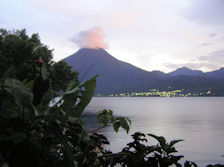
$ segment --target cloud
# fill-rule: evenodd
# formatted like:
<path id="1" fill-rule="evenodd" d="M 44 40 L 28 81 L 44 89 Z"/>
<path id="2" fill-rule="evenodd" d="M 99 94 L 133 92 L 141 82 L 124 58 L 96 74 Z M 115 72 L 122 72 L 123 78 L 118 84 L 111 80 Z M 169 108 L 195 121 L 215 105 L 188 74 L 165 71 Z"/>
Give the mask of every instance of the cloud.
<path id="1" fill-rule="evenodd" d="M 224 49 L 220 49 L 209 53 L 206 55 L 197 57 L 194 61 L 190 61 L 185 63 L 164 63 L 164 65 L 166 68 L 174 70 L 175 69 L 182 67 L 187 67 L 191 69 L 197 70 L 210 71 L 218 69 L 222 67 L 224 67 Z"/>
<path id="2" fill-rule="evenodd" d="M 221 50 L 218 50 L 211 52 L 207 55 L 203 56 L 200 56 L 198 59 L 202 61 L 215 62 L 213 63 L 223 64 L 224 66 L 224 49 L 219 49 Z"/>
<path id="3" fill-rule="evenodd" d="M 211 43 L 201 43 L 199 46 L 205 47 L 203 46 L 209 46 L 213 44 Z"/>
<path id="4" fill-rule="evenodd" d="M 79 32 L 77 35 L 73 36 L 72 41 L 76 44 L 81 48 L 94 48 L 92 49 L 101 48 L 106 49 L 108 48 L 108 44 L 105 41 L 106 36 L 105 35 L 102 28 L 100 27 L 94 27 L 88 30 Z"/>
<path id="5" fill-rule="evenodd" d="M 165 63 L 163 64 L 166 68 L 174 70 L 173 69 L 181 68 L 180 67 L 182 66 L 180 64 L 172 63 Z"/>
<path id="6" fill-rule="evenodd" d="M 223 37 L 222 35 L 221 40 L 224 41 L 224 36 Z"/>
<path id="7" fill-rule="evenodd" d="M 209 64 L 205 63 L 207 64 L 201 63 L 194 63 L 188 62 L 190 63 L 182 63 L 178 64 L 172 63 L 167 63 L 163 64 L 168 68 L 171 69 L 175 69 L 183 67 L 187 67 L 191 69 L 195 69 L 194 70 L 202 68 L 204 66 L 208 67 L 206 66 Z"/>
<path id="8" fill-rule="evenodd" d="M 220 68 L 221 66 L 215 63 L 211 62 L 190 62 L 186 63 L 181 63 L 177 64 L 173 63 L 166 63 L 163 65 L 169 69 L 173 70 L 183 67 L 185 67 L 195 70 L 210 71 L 215 70 Z"/>
<path id="9" fill-rule="evenodd" d="M 210 37 L 214 37 L 217 36 L 217 33 L 210 33 L 209 35 Z"/>
<path id="10" fill-rule="evenodd" d="M 182 13 L 183 16 L 192 21 L 196 22 L 200 24 L 215 25 L 224 25 L 224 1 L 222 0 L 191 0 L 191 5 L 183 12 Z"/>

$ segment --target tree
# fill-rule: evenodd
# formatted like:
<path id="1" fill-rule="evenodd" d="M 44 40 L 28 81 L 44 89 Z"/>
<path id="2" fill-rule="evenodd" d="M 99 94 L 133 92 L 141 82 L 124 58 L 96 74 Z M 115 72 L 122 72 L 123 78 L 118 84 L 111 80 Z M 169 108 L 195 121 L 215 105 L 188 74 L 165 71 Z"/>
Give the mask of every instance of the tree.
<path id="1" fill-rule="evenodd" d="M 40 41 L 38 34 L 34 34 L 30 37 L 27 35 L 25 30 L 17 31 L 8 31 L 4 29 L 0 29 L 0 77 L 3 77 L 2 76 L 10 66 L 14 66 L 16 70 L 16 76 L 19 80 L 23 80 L 28 77 L 31 80 L 35 78 L 37 73 L 39 69 L 36 65 L 34 60 L 37 59 L 42 59 L 48 67 L 50 66 L 52 59 L 52 50 L 49 50 L 47 46 L 43 45 Z"/>
<path id="2" fill-rule="evenodd" d="M 53 90 L 58 91 L 62 90 L 65 91 L 66 87 L 71 80 L 77 77 L 79 73 L 75 71 L 72 71 L 72 67 L 68 65 L 65 61 L 61 61 L 57 62 L 52 65 L 50 73 L 51 83 Z"/>
<path id="3" fill-rule="evenodd" d="M 28 81 L 36 79 L 39 75 L 40 72 L 45 73 L 50 80 L 53 91 L 58 91 L 65 90 L 67 84 L 74 78 L 79 74 L 72 70 L 72 66 L 71 68 L 67 63 L 62 61 L 58 62 L 55 62 L 52 60 L 53 56 L 52 50 L 49 50 L 47 46 L 41 43 L 40 39 L 38 34 L 33 34 L 30 36 L 28 36 L 25 29 L 21 30 L 13 31 L 8 31 L 4 29 L 0 29 L 0 79 L 7 70 L 7 69 L 11 67 L 15 69 L 15 77 L 21 81 Z M 40 68 L 44 65 L 47 68 L 44 72 L 40 70 L 45 68 Z M 43 85 L 39 84 L 39 89 Z"/>
<path id="4" fill-rule="evenodd" d="M 72 72 L 70 67 L 65 62 L 61 62 L 52 64 L 50 51 L 40 43 L 38 35 L 32 35 L 31 38 L 26 35 L 25 30 L 11 32 L 1 29 L 1 35 L 0 58 L 2 65 L 6 68 L 1 68 L 0 85 L 0 93 L 1 97 L 0 102 L 0 166 L 34 166 L 38 167 L 57 166 L 99 166 L 103 162 L 105 158 L 96 156 L 108 153 L 101 144 L 108 144 L 107 140 L 104 136 L 94 133 L 88 134 L 81 119 L 81 115 L 85 108 L 93 96 L 96 84 L 96 77 L 80 84 L 77 78 L 77 72 Z M 61 94 L 61 98 L 58 102 L 54 100 L 60 90 L 64 90 Z M 49 73 L 53 75 L 50 79 Z M 109 117 L 112 119 L 112 115 Z M 119 120 L 116 122 L 119 124 Z"/>
<path id="5" fill-rule="evenodd" d="M 167 167 L 173 165 L 180 167 L 179 161 L 183 156 L 173 155 L 177 152 L 174 145 L 182 140 L 175 140 L 168 143 L 164 137 L 147 134 L 157 140 L 159 144 L 152 146 L 148 146 L 143 143 L 147 141 L 146 135 L 139 132 L 132 135 L 134 141 L 130 143 L 119 153 L 114 153 L 104 148 L 104 145 L 109 144 L 107 138 L 103 135 L 93 132 L 87 132 L 81 116 L 85 108 L 89 103 L 94 94 L 96 83 L 96 76 L 82 83 L 77 80 L 77 73 L 71 74 L 75 77 L 69 82 L 71 78 L 67 77 L 60 79 L 60 70 L 70 72 L 71 68 L 62 61 L 54 65 L 51 72 L 50 59 L 39 53 L 39 58 L 35 62 L 39 69 L 36 73 L 34 79 L 31 77 L 30 72 L 24 72 L 23 68 L 19 68 L 14 66 L 6 70 L 2 69 L 5 73 L 1 75 L 0 82 L 0 167 L 16 167 L 20 166 L 27 167 L 89 167 L 100 167 L 115 166 L 119 164 L 122 166 L 134 166 L 138 165 L 150 167 Z M 128 134 L 130 123 L 129 118 L 119 117 L 114 117 L 112 111 L 102 110 L 98 116 L 99 124 L 103 127 L 109 124 L 113 125 L 115 131 L 117 132 L 120 127 L 126 130 Z M 4 57 L 7 52 L 5 51 L 2 58 L 10 66 L 19 60 Z M 53 90 L 47 74 L 52 72 L 55 87 Z M 13 36 L 19 33 L 22 39 L 28 39 L 23 30 L 11 35 Z M 184 166 L 187 167 L 197 167 L 195 163 L 187 161 Z M 62 91 L 59 97 L 55 98 L 60 88 L 58 85 L 62 86 Z M 3 35 L 9 32 L 1 30 Z M 28 60 L 23 59 L 22 63 L 26 63 Z M 65 85 L 62 84 L 61 80 L 65 80 Z M 1 44 L 4 42 L 1 35 Z M 30 63 L 26 66 L 31 69 Z M 31 59 L 28 55 L 26 59 Z M 17 69 L 22 70 L 17 73 Z M 12 48 L 18 48 L 12 45 Z M 218 167 L 222 165 L 214 165 Z M 22 41 L 18 40 L 19 44 Z"/>
<path id="6" fill-rule="evenodd" d="M 2 100 L 0 104 L 0 166 L 8 166 L 12 167 L 17 166 L 32 166 L 37 167 L 64 166 L 68 167 L 79 166 L 100 166 L 105 163 L 109 165 L 109 161 L 103 156 L 111 153 L 103 148 L 103 144 L 110 144 L 103 135 L 92 133 L 88 134 L 82 121 L 81 118 L 82 113 L 94 94 L 96 83 L 96 76 L 80 85 L 76 77 L 67 86 L 65 92 L 63 93 L 58 101 L 54 101 L 54 97 L 50 94 L 46 93 L 41 97 L 41 101 L 38 105 L 34 105 L 33 100 L 33 87 L 38 80 L 39 77 L 35 80 L 25 84 L 18 80 L 11 77 L 10 73 L 6 72 L 5 77 L 0 86 L 0 92 L 4 98 Z M 117 128 L 121 127 L 126 128 L 125 126 L 129 125 L 128 120 L 124 118 L 115 119 L 111 113 L 107 116 L 105 115 L 106 111 L 103 112 L 100 117 L 102 126 L 110 121 L 115 124 Z M 104 115 L 106 119 L 101 119 Z"/>

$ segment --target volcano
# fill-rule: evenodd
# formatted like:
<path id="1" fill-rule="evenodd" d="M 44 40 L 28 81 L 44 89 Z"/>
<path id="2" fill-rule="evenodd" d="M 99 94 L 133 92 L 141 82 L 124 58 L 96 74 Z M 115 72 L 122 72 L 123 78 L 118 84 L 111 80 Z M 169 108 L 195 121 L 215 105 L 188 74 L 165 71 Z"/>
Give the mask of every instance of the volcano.
<path id="1" fill-rule="evenodd" d="M 82 81 L 86 80 L 98 74 L 97 82 L 96 93 L 105 95 L 118 93 L 142 91 L 147 91 L 152 85 L 155 82 L 160 78 L 157 73 L 149 72 L 136 67 L 128 63 L 119 60 L 110 55 L 108 52 L 103 49 L 95 49 L 83 48 L 78 51 L 72 55 L 64 59 L 72 68 L 80 73 L 79 78 Z"/>
<path id="2" fill-rule="evenodd" d="M 224 82 L 223 78 L 217 78 L 217 76 L 221 76 L 222 70 L 217 71 L 210 73 L 204 73 L 200 71 L 194 70 L 189 69 L 185 67 L 178 69 L 175 71 L 167 74 L 160 71 L 154 71 L 150 72 L 146 71 L 128 63 L 119 60 L 112 56 L 106 51 L 100 48 L 96 49 L 82 48 L 75 53 L 68 57 L 64 59 L 72 68 L 80 73 L 79 80 L 82 82 L 96 75 L 98 75 L 97 79 L 96 94 L 106 95 L 113 94 L 139 92 L 145 92 L 151 89 L 168 90 L 172 90 L 183 89 L 189 92 L 197 92 L 204 91 L 212 89 L 216 95 L 224 95 Z"/>

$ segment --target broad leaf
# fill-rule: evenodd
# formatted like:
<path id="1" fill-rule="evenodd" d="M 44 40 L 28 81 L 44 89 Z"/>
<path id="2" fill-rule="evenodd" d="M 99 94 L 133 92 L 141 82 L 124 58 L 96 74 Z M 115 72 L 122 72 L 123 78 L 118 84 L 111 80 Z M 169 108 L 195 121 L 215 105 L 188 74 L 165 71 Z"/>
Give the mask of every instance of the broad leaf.
<path id="1" fill-rule="evenodd" d="M 129 132 L 130 126 L 129 126 L 127 121 L 126 118 L 122 117 L 119 117 L 120 124 L 122 128 L 126 130 L 127 134 Z"/>
<path id="2" fill-rule="evenodd" d="M 34 111 L 34 106 L 33 108 L 32 101 L 33 97 L 30 91 L 27 90 L 23 84 L 19 80 L 7 78 L 6 80 L 5 78 L 5 82 L 4 84 L 5 86 L 8 90 L 14 96 L 16 104 L 21 108 L 21 110 L 27 109 L 29 111 Z"/>
<path id="3" fill-rule="evenodd" d="M 74 79 L 73 79 L 69 82 L 65 91 L 66 92 L 71 90 L 79 85 L 79 83 L 75 77 Z"/>
<path id="4" fill-rule="evenodd" d="M 96 76 L 94 77 L 89 80 L 88 80 L 82 84 L 81 85 L 80 87 L 86 89 L 82 92 L 82 96 L 80 97 L 80 101 L 77 105 L 76 107 L 76 111 L 75 115 L 78 116 L 80 116 L 87 105 L 88 105 L 92 98 L 94 94 L 96 85 L 96 77 L 98 76 Z"/>
<path id="5" fill-rule="evenodd" d="M 46 81 L 47 80 L 49 75 L 45 62 L 44 61 L 41 67 L 41 75 L 43 79 L 43 81 Z M 43 61 L 41 57 L 39 58 Z"/>
<path id="6" fill-rule="evenodd" d="M 197 167 L 197 163 L 196 165 L 195 163 L 190 161 L 186 161 L 184 164 L 184 167 Z"/>
<path id="7" fill-rule="evenodd" d="M 113 129 L 114 127 L 115 132 L 119 132 L 118 131 L 120 127 L 120 122 L 114 122 L 113 125 Z"/>
<path id="8" fill-rule="evenodd" d="M 170 147 L 171 147 L 177 143 L 185 140 L 180 140 L 182 139 L 178 140 L 174 140 L 170 142 Z"/>
<path id="9" fill-rule="evenodd" d="M 97 118 L 100 122 L 101 127 L 102 126 L 106 126 L 108 123 L 113 121 L 114 120 L 113 113 L 111 110 L 107 111 L 109 110 L 105 110 L 101 111 L 98 115 Z"/>
<path id="10" fill-rule="evenodd" d="M 29 80 L 31 81 L 26 82 L 28 81 L 23 81 L 23 83 L 25 86 L 26 87 L 31 90 L 33 89 L 34 84 L 35 80 Z"/>
<path id="11" fill-rule="evenodd" d="M 157 136 L 153 134 L 147 134 L 147 135 L 152 137 L 158 141 L 162 147 L 165 146 L 166 142 L 165 138 L 162 136 Z"/>
<path id="12" fill-rule="evenodd" d="M 69 113 L 73 113 L 74 115 L 74 110 L 75 112 L 74 108 L 77 101 L 77 97 L 80 91 L 80 90 L 79 86 L 76 87 L 70 90 L 67 90 L 63 95 L 63 99 L 62 97 L 63 101 L 64 101 L 62 106 L 64 111 L 68 112 Z"/>

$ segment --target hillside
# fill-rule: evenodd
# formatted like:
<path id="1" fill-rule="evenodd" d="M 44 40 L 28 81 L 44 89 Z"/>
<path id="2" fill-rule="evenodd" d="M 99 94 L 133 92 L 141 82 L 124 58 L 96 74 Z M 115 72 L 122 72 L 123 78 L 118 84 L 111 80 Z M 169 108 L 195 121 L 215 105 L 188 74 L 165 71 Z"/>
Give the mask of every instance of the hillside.
<path id="1" fill-rule="evenodd" d="M 176 70 L 169 73 L 167 74 L 170 76 L 176 77 L 177 76 L 191 76 L 204 77 L 206 76 L 205 73 L 201 72 L 203 71 L 197 70 L 192 70 L 186 67 L 182 67 L 177 69 Z"/>
<path id="2" fill-rule="evenodd" d="M 206 73 L 208 77 L 216 79 L 224 79 L 224 68 L 219 68 L 221 69 L 209 72 Z"/>
<path id="3" fill-rule="evenodd" d="M 68 64 L 72 66 L 74 70 L 78 71 L 80 74 L 79 76 L 81 81 L 86 80 L 96 75 L 99 75 L 97 81 L 96 94 L 100 94 L 105 95 L 121 93 L 128 92 L 145 92 L 150 89 L 169 90 L 183 89 L 189 92 L 197 92 L 211 90 L 217 95 L 224 95 L 224 82 L 221 74 L 223 69 L 209 73 L 204 73 L 200 71 L 196 70 L 192 70 L 185 67 L 178 69 L 173 72 L 166 74 L 160 71 L 155 71 L 149 72 L 141 69 L 128 63 L 119 60 L 115 58 L 103 49 L 93 49 L 83 48 L 78 51 L 70 56 L 64 59 Z"/>
<path id="4" fill-rule="evenodd" d="M 100 75 L 97 79 L 97 83 L 96 92 L 103 94 L 111 94 L 119 92 L 136 91 L 147 91 L 153 83 L 159 80 L 160 76 L 151 72 L 146 71 L 136 67 L 128 63 L 120 61 L 110 55 L 109 53 L 102 49 L 91 49 L 83 48 L 74 54 L 64 59 L 67 63 L 73 67 L 73 70 L 77 70 L 80 74 L 80 79 L 83 81 L 90 78 L 95 75 Z"/>

